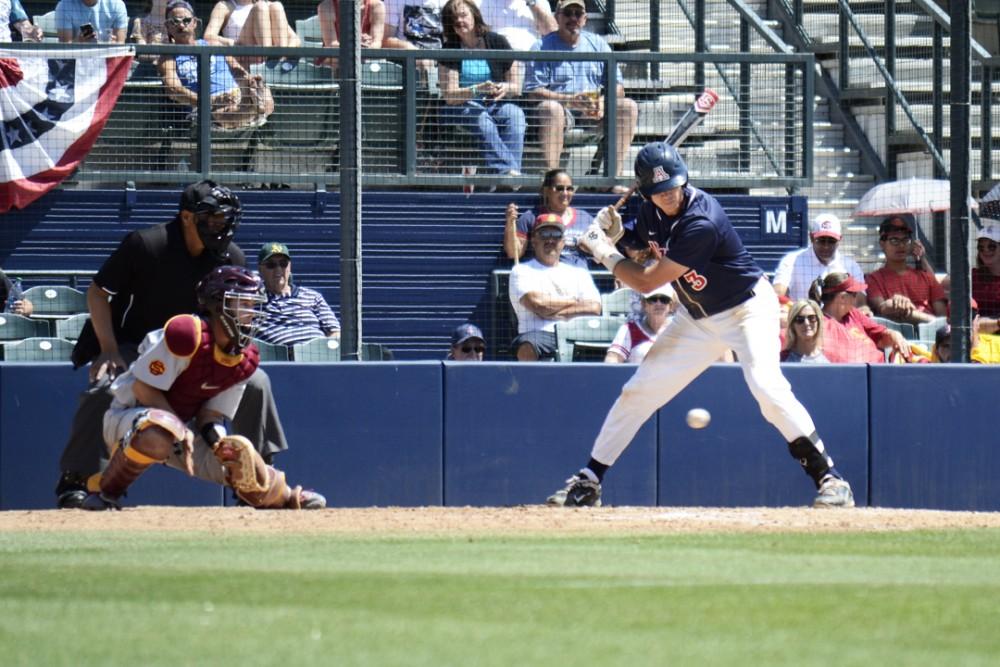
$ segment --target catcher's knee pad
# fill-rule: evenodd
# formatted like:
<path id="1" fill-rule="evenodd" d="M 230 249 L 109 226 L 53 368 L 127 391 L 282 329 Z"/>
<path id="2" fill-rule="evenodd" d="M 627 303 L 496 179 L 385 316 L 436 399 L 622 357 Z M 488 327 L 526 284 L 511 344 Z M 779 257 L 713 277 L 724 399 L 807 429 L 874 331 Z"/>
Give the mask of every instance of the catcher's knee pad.
<path id="1" fill-rule="evenodd" d="M 167 459 L 173 451 L 173 443 L 185 440 L 186 425 L 176 415 L 164 410 L 151 408 L 137 417 L 130 428 L 123 436 L 119 445 L 125 448 L 125 454 L 134 460 L 138 461 L 146 459 L 148 463 L 160 463 Z M 148 430 L 153 427 L 157 427 L 168 434 L 167 438 Z"/>
<path id="2" fill-rule="evenodd" d="M 248 439 L 237 435 L 229 435 L 220 440 L 214 449 L 214 454 L 226 469 L 226 480 L 242 500 L 257 509 L 299 509 L 301 505 L 301 487 L 289 487 L 283 472 L 267 465 Z"/>
<path id="3" fill-rule="evenodd" d="M 810 436 L 800 437 L 788 443 L 789 451 L 792 457 L 799 461 L 804 470 L 818 485 L 820 480 L 833 469 L 833 460 L 827 455 L 824 446 L 817 433 L 813 432 Z"/>

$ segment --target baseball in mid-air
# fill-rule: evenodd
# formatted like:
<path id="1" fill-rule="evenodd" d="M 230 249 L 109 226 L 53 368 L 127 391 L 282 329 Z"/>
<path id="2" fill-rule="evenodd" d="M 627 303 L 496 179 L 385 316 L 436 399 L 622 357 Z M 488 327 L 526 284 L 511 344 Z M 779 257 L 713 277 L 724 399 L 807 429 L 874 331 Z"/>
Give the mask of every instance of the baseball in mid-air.
<path id="1" fill-rule="evenodd" d="M 689 410 L 686 416 L 686 421 L 689 427 L 693 429 L 702 429 L 709 425 L 711 420 L 711 416 L 707 409 L 700 408 L 696 408 Z"/>

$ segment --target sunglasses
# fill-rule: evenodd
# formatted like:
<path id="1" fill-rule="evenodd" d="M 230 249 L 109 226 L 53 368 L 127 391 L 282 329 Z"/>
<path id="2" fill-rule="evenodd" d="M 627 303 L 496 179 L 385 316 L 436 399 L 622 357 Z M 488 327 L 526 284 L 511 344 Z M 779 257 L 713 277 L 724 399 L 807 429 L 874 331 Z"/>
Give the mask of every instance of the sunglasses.
<path id="1" fill-rule="evenodd" d="M 912 242 L 910 238 L 900 237 L 887 237 L 882 240 L 893 246 L 899 246 L 908 245 Z"/>
<path id="2" fill-rule="evenodd" d="M 648 303 L 655 303 L 668 304 L 671 302 L 671 298 L 665 295 L 652 295 L 654 296 L 645 297 L 645 301 Z"/>
<path id="3" fill-rule="evenodd" d="M 193 17 L 184 17 L 182 18 L 173 17 L 165 19 L 165 23 L 176 26 L 186 26 L 190 24 L 190 23 L 196 19 Z"/>
<path id="4" fill-rule="evenodd" d="M 270 260 L 264 263 L 265 268 L 273 270 L 279 268 L 284 269 L 288 267 L 291 261 L 287 259 L 282 259 L 280 260 Z"/>
<path id="5" fill-rule="evenodd" d="M 468 354 L 472 353 L 481 354 L 485 352 L 485 346 L 462 346 L 461 349 L 462 352 Z"/>
<path id="6" fill-rule="evenodd" d="M 555 185 L 549 187 L 558 192 L 566 192 L 573 193 L 575 190 L 575 186 L 571 185 Z"/>
<path id="7" fill-rule="evenodd" d="M 539 238 L 543 240 L 558 240 L 563 238 L 563 233 L 561 230 L 553 229 L 543 229 L 536 232 Z"/>
<path id="8" fill-rule="evenodd" d="M 977 243 L 977 250 L 980 252 L 993 252 L 997 250 L 998 244 L 995 242 Z"/>
<path id="9" fill-rule="evenodd" d="M 813 324 L 817 324 L 818 320 L 817 316 L 813 315 L 804 316 L 800 315 L 792 319 L 795 324 L 803 324 L 807 322 Z"/>
<path id="10" fill-rule="evenodd" d="M 585 15 L 586 12 L 582 9 L 563 9 L 562 12 L 563 15 L 570 18 L 579 18 Z"/>

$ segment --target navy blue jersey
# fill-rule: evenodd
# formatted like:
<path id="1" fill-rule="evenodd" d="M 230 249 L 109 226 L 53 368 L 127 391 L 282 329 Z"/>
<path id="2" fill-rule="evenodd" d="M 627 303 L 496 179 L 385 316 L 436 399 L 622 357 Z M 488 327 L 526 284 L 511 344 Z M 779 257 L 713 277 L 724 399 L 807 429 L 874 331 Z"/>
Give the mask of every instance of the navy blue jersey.
<path id="1" fill-rule="evenodd" d="M 640 209 L 635 231 L 641 242 L 654 241 L 659 245 L 666 257 L 691 269 L 672 284 L 679 298 L 694 318 L 699 318 L 720 313 L 745 301 L 752 296 L 752 290 L 764 273 L 746 249 L 723 208 L 715 198 L 691 186 L 685 186 L 685 198 L 680 215 L 670 218 L 650 201 L 645 201 Z"/>

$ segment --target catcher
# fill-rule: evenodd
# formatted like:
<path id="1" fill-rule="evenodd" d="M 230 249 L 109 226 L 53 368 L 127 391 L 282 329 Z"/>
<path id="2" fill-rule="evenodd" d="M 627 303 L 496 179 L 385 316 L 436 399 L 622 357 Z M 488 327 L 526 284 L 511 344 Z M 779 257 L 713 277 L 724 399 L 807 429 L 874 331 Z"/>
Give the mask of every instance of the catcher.
<path id="1" fill-rule="evenodd" d="M 327 504 L 323 495 L 286 484 L 284 473 L 266 464 L 246 437 L 226 434 L 225 422 L 232 417 L 240 401 L 245 384 L 260 363 L 257 349 L 251 342 L 264 299 L 260 278 L 241 266 L 221 266 L 212 270 L 196 287 L 199 305 L 208 318 L 195 315 L 179 315 L 169 319 L 163 328 L 149 333 L 140 346 L 138 359 L 110 387 L 115 400 L 104 416 L 103 435 L 113 453 L 101 480 L 100 493 L 89 494 L 82 506 L 88 510 L 120 509 L 120 499 L 132 483 L 153 464 L 164 463 L 198 477 L 232 487 L 240 499 L 257 509 L 321 509 Z"/>

